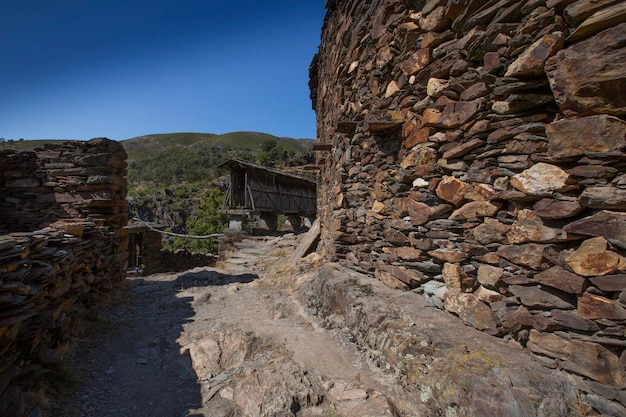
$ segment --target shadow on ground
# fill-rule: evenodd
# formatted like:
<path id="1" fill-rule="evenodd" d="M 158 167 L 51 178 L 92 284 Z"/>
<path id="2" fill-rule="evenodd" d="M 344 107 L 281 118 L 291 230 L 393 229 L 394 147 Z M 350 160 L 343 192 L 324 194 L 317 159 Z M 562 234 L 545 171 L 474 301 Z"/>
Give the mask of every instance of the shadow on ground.
<path id="1" fill-rule="evenodd" d="M 215 271 L 207 270 L 201 270 L 199 271 L 190 271 L 180 275 L 176 281 L 180 288 L 186 289 L 193 287 L 218 286 L 229 285 L 235 283 L 249 283 L 258 278 L 258 275 L 246 273 L 237 275 L 233 274 L 226 274 Z"/>
<path id="2" fill-rule="evenodd" d="M 225 285 L 236 283 L 249 283 L 259 277 L 254 274 L 231 275 L 207 270 L 193 271 L 178 275 L 159 275 L 128 279 L 131 289 L 121 291 L 112 303 L 97 310 L 97 317 L 68 364 L 77 381 L 70 394 L 58 400 L 51 410 L 51 417 L 125 416 L 174 417 L 199 417 L 203 415 L 193 411 L 202 407 L 201 387 L 197 380 L 188 351 L 181 352 L 179 341 L 185 323 L 193 321 L 194 313 L 192 305 L 193 297 L 179 297 L 178 293 L 187 288 Z"/>

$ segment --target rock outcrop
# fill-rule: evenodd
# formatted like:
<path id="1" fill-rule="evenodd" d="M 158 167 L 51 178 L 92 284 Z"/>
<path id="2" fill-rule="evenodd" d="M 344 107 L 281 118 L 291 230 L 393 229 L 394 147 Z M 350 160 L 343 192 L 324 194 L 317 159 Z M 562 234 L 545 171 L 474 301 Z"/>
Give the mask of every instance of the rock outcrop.
<path id="1" fill-rule="evenodd" d="M 543 365 L 581 376 L 599 391 L 587 390 L 591 405 L 603 414 L 615 408 L 625 413 L 626 241 L 623 235 L 626 206 L 624 83 L 626 19 L 622 2 L 610 1 L 413 1 L 385 0 L 370 2 L 342 0 L 328 2 L 320 48 L 311 65 L 311 95 L 317 115 L 319 180 L 318 213 L 322 225 L 321 246 L 326 258 L 377 278 L 390 287 L 422 293 L 437 307 L 445 309 L 479 331 L 519 342 Z M 602 405 L 595 400 L 598 395 L 606 399 Z"/>
<path id="2" fill-rule="evenodd" d="M 35 395 L 30 392 L 34 386 L 33 382 L 48 372 L 61 358 L 58 350 L 75 331 L 85 307 L 96 303 L 124 277 L 127 260 L 126 205 L 125 152 L 119 143 L 105 139 L 96 139 L 86 142 L 69 142 L 29 152 L 1 151 L 0 159 L 0 335 L 0 416 L 41 416 Z"/>

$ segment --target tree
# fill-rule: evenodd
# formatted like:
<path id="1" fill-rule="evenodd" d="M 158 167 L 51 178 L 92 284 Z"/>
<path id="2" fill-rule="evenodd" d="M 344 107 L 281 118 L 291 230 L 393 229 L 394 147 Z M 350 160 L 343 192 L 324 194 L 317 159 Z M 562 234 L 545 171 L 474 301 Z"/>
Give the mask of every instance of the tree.
<path id="1" fill-rule="evenodd" d="M 195 208 L 192 214 L 187 220 L 187 229 L 189 234 L 202 236 L 214 234 L 221 234 L 228 224 L 228 219 L 226 215 L 219 213 L 223 205 L 224 197 L 217 189 L 210 189 L 207 193 L 202 195 L 202 200 Z M 218 247 L 217 239 L 203 239 L 175 238 L 172 244 L 175 247 L 182 247 L 194 252 L 217 253 Z"/>
<path id="2" fill-rule="evenodd" d="M 259 162 L 263 165 L 270 167 L 274 167 L 277 162 L 281 160 L 282 153 L 277 138 L 269 138 L 264 140 L 261 144 L 261 151 L 258 156 Z"/>

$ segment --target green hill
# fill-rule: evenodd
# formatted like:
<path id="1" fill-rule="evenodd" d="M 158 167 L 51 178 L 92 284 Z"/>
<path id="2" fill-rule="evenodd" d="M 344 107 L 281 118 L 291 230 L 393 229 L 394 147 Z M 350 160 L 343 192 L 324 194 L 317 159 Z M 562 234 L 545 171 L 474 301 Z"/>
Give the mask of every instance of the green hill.
<path id="1" fill-rule="evenodd" d="M 229 158 L 238 158 L 270 166 L 303 164 L 311 161 L 311 148 L 313 141 L 305 139 L 280 138 L 265 133 L 253 132 L 233 132 L 220 135 L 201 133 L 180 133 L 147 135 L 126 140 L 121 142 L 127 151 L 129 158 L 128 178 L 131 192 L 168 188 L 184 183 L 206 185 L 224 173 L 215 167 Z"/>

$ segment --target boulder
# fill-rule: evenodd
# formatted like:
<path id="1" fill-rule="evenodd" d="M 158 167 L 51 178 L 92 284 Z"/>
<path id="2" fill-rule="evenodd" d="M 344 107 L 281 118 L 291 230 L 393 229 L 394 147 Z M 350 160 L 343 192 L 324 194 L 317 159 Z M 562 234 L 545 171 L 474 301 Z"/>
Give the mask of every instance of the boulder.
<path id="1" fill-rule="evenodd" d="M 524 221 L 518 221 L 513 224 L 510 230 L 507 234 L 508 244 L 515 244 L 533 242 L 543 243 L 564 241 L 568 240 L 568 235 L 562 229 L 547 227 L 540 221 L 526 220 Z"/>
<path id="2" fill-rule="evenodd" d="M 493 216 L 497 213 L 501 206 L 499 202 L 481 201 L 471 201 L 456 210 L 450 215 L 449 219 L 454 220 L 459 220 Z"/>
<path id="3" fill-rule="evenodd" d="M 546 245 L 531 243 L 530 244 L 516 245 L 505 245 L 498 247 L 497 254 L 513 263 L 537 269 L 541 269 L 544 264 L 544 260 L 543 253 L 546 247 Z"/>
<path id="4" fill-rule="evenodd" d="M 599 288 L 600 290 L 610 292 L 626 291 L 626 274 L 620 274 L 616 275 L 608 275 L 596 277 L 589 278 L 593 285 Z"/>
<path id="5" fill-rule="evenodd" d="M 477 277 L 478 282 L 484 286 L 488 288 L 497 288 L 502 283 L 502 279 L 504 272 L 503 268 L 493 266 L 485 264 L 481 264 L 478 268 Z"/>
<path id="6" fill-rule="evenodd" d="M 448 290 L 455 293 L 464 292 L 472 292 L 476 286 L 476 280 L 473 278 L 468 276 L 463 270 L 460 265 L 446 262 L 444 265 L 442 272 L 444 281 Z"/>
<path id="7" fill-rule="evenodd" d="M 468 184 L 454 177 L 445 177 L 439 184 L 436 189 L 436 193 L 440 198 L 457 206 L 461 203 L 464 199 L 465 194 L 471 189 Z"/>

